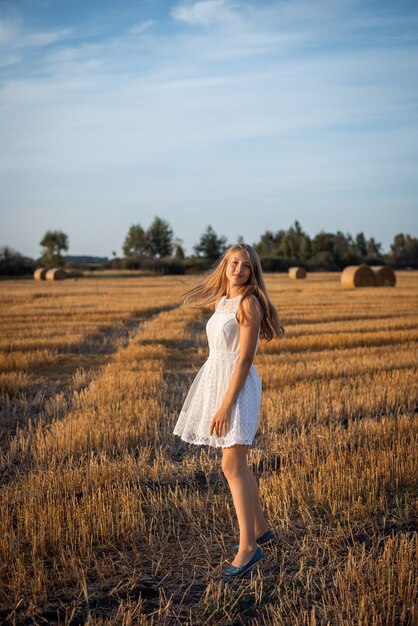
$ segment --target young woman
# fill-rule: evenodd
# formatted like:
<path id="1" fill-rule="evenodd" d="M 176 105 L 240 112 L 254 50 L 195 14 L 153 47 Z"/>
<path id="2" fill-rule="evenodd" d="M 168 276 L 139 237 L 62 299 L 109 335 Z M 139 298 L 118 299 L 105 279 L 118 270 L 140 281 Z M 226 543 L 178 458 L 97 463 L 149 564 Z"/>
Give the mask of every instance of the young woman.
<path id="1" fill-rule="evenodd" d="M 262 552 L 259 546 L 271 542 L 273 537 L 268 527 L 261 507 L 256 479 L 247 464 L 247 453 L 257 430 L 261 400 L 262 385 L 253 361 L 260 337 L 269 341 L 275 336 L 281 337 L 285 334 L 277 310 L 270 301 L 264 281 L 260 261 L 256 252 L 249 244 L 234 244 L 224 252 L 215 267 L 206 276 L 202 283 L 184 294 L 184 302 L 214 309 L 214 313 L 208 321 L 206 327 L 209 346 L 209 357 L 197 374 L 188 392 L 173 432 L 185 441 L 193 444 L 222 447 L 222 468 L 230 488 L 239 526 L 240 537 L 237 554 L 231 563 L 222 573 L 222 577 L 229 579 L 239 576 L 253 568 L 262 559 Z"/>

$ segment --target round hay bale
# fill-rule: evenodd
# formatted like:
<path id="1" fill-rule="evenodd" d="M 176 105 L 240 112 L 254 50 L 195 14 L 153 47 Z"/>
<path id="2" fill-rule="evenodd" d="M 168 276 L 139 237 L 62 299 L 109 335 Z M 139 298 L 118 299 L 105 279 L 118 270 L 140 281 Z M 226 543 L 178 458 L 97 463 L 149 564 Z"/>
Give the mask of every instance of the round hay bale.
<path id="1" fill-rule="evenodd" d="M 372 269 L 375 274 L 376 282 L 376 286 L 396 286 L 396 277 L 395 273 L 391 267 L 387 266 L 373 266 Z"/>
<path id="2" fill-rule="evenodd" d="M 350 288 L 365 287 L 376 286 L 376 281 L 375 274 L 369 266 L 365 264 L 363 264 L 356 266 L 348 266 L 341 272 L 341 286 L 344 288 Z"/>
<path id="3" fill-rule="evenodd" d="M 40 280 L 46 280 L 46 275 L 48 270 L 45 268 L 37 268 L 34 273 L 34 279 L 39 281 Z"/>
<path id="4" fill-rule="evenodd" d="M 304 279 L 306 276 L 306 270 L 302 267 L 289 267 L 288 272 L 289 278 L 296 279 Z"/>
<path id="5" fill-rule="evenodd" d="M 67 278 L 67 274 L 65 270 L 61 268 L 54 268 L 47 271 L 46 278 L 48 280 L 62 280 L 66 278 Z"/>

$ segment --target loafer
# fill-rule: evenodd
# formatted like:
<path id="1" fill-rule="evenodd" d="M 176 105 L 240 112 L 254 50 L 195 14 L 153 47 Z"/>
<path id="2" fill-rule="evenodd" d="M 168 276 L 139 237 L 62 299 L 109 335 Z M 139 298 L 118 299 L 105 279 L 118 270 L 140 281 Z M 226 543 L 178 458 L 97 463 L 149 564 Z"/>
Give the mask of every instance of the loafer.
<path id="1" fill-rule="evenodd" d="M 221 573 L 222 578 L 229 580 L 234 579 L 244 574 L 249 571 L 253 568 L 259 563 L 263 556 L 262 550 L 258 547 L 252 557 L 248 563 L 240 567 L 230 565 L 225 569 Z"/>
<path id="2" fill-rule="evenodd" d="M 264 545 L 265 545 L 272 542 L 273 538 L 273 535 L 271 530 L 267 530 L 264 534 L 257 539 L 256 538 L 256 542 L 259 546 Z M 239 544 L 235 544 L 232 548 L 234 550 L 238 550 L 239 546 Z"/>

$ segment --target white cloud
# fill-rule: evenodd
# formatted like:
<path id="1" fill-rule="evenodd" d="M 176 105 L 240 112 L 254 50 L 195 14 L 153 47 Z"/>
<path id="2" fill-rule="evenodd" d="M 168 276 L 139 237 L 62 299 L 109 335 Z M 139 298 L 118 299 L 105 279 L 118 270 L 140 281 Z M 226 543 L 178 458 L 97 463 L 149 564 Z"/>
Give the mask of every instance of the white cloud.
<path id="1" fill-rule="evenodd" d="M 22 38 L 18 44 L 21 47 L 43 47 L 48 45 L 68 38 L 71 34 L 71 29 L 67 28 L 56 31 L 35 32 L 23 34 Z"/>
<path id="2" fill-rule="evenodd" d="M 105 62 L 103 53 L 105 46 L 101 44 L 90 44 L 86 43 L 78 46 L 57 47 L 52 48 L 44 57 L 43 69 L 54 78 L 63 75 L 83 75 L 102 66 Z"/>
<path id="3" fill-rule="evenodd" d="M 325 11 L 304 2 L 234 3 L 221 0 L 178 4 L 170 15 L 177 23 L 222 28 L 152 28 L 156 21 L 144 20 L 110 36 L 79 39 L 49 47 L 32 56 L 32 49 L 6 51 L 1 57 L 11 62 L 20 54 L 30 59 L 29 72 L 8 70 L 0 88 L 0 131 L 2 138 L 0 165 L 1 207 L 59 207 L 71 214 L 72 206 L 108 208 L 110 216 L 114 207 L 158 211 L 166 206 L 192 212 L 196 207 L 211 211 L 216 207 L 226 215 L 228 207 L 256 206 L 268 216 L 284 204 L 297 212 L 301 206 L 315 207 L 334 204 L 336 210 L 351 203 L 364 208 L 393 196 L 394 207 L 399 188 L 405 207 L 415 190 L 418 136 L 416 113 L 418 62 L 415 45 L 396 45 L 396 37 L 413 31 L 410 21 L 386 15 L 374 26 L 373 16 L 351 15 Z M 66 36 L 59 28 L 32 33 L 16 25 L 14 32 L 21 40 L 46 45 L 48 36 Z M 0 42 L 10 45 L 12 27 L 0 24 Z"/>
<path id="4" fill-rule="evenodd" d="M 8 67 L 12 65 L 16 65 L 22 61 L 22 57 L 18 55 L 14 54 L 9 54 L 11 55 L 3 56 L 0 60 L 0 67 Z"/>
<path id="5" fill-rule="evenodd" d="M 172 9 L 171 14 L 174 20 L 187 23 L 191 25 L 206 26 L 217 23 L 235 21 L 239 15 L 236 10 L 237 5 L 227 0 L 200 0 L 192 4 L 182 4 L 177 6 Z"/>
<path id="6" fill-rule="evenodd" d="M 12 43 L 18 32 L 16 24 L 8 20 L 0 20 L 0 47 L 4 47 Z"/>
<path id="7" fill-rule="evenodd" d="M 156 22 L 158 21 L 151 19 L 147 20 L 144 20 L 133 26 L 129 29 L 129 32 L 133 34 L 140 34 L 151 28 L 158 23 Z"/>
<path id="8" fill-rule="evenodd" d="M 71 35 L 72 30 L 69 28 L 47 31 L 29 31 L 24 28 L 17 21 L 5 20 L 0 20 L 0 50 L 15 50 L 27 48 L 41 48 L 53 43 L 58 42 L 67 38 Z"/>

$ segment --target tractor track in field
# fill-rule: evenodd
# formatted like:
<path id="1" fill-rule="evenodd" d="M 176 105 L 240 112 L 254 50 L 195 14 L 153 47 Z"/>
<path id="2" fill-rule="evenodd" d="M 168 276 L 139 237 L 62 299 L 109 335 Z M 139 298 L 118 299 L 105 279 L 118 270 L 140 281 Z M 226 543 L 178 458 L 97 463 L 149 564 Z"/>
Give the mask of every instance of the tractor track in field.
<path id="1" fill-rule="evenodd" d="M 52 363 L 38 363 L 27 370 L 31 378 L 29 384 L 23 389 L 14 394 L 3 393 L 0 397 L 0 454 L 7 454 L 11 441 L 19 428 L 24 428 L 29 420 L 34 424 L 41 418 L 44 422 L 63 419 L 72 409 L 74 398 L 74 392 L 79 392 L 87 388 L 92 381 L 98 376 L 104 365 L 108 363 L 119 350 L 125 348 L 133 337 L 140 332 L 141 325 L 161 313 L 179 308 L 180 303 L 151 308 L 143 312 L 135 312 L 129 317 L 115 325 L 109 325 L 87 335 L 80 344 L 68 350 L 60 351 Z M 7 475 L 0 475 L 0 485 L 8 481 Z M 79 380 L 74 379 L 78 372 Z"/>
<path id="2" fill-rule="evenodd" d="M 126 547 L 123 549 L 124 557 L 120 559 L 120 550 L 111 546 L 96 547 L 96 558 L 115 559 L 115 575 L 105 582 L 97 579 L 93 572 L 86 580 L 89 590 L 89 607 L 86 606 L 77 588 L 68 587 L 53 598 L 48 598 L 38 606 L 37 619 L 46 621 L 51 624 L 62 623 L 72 615 L 70 624 L 84 624 L 89 615 L 98 618 L 110 618 L 124 601 L 141 598 L 144 613 L 151 614 L 158 609 L 160 590 L 172 597 L 171 617 L 167 619 L 166 624 L 189 624 L 189 607 L 197 608 L 200 604 L 208 582 L 207 577 L 203 575 L 195 575 L 192 580 L 186 579 L 180 586 L 176 577 L 168 578 L 152 574 L 153 560 L 144 556 L 141 559 L 141 577 L 134 586 L 129 578 L 124 581 L 126 562 L 136 562 L 139 556 Z M 165 375 L 168 387 L 172 392 L 164 398 L 167 414 L 172 414 L 176 412 L 182 387 L 195 375 L 203 356 L 197 354 L 197 347 L 206 347 L 204 335 L 205 316 L 203 315 L 183 328 L 186 335 L 175 339 L 141 339 L 141 345 L 161 344 L 166 348 Z M 23 600 L 15 612 L 6 606 L 0 606 L 0 619 L 7 623 L 17 623 L 26 624 L 33 623 L 30 614 L 30 604 Z M 207 476 L 201 469 L 197 469 L 194 478 L 194 489 L 197 484 L 202 491 L 211 490 L 218 493 L 224 491 L 225 487 L 219 475 Z M 143 487 L 151 490 L 166 487 L 172 490 L 176 485 L 185 487 L 190 484 L 190 479 L 174 477 L 173 481 L 145 481 Z M 122 333 L 117 333 L 117 349 L 126 346 L 131 338 L 138 337 L 138 328 L 142 320 L 136 320 L 124 334 L 122 343 L 119 339 Z M 172 460 L 180 463 L 184 452 L 184 444 L 180 441 L 179 459 L 175 454 L 171 455 Z M 188 593 L 188 607 L 184 607 L 183 598 L 186 589 Z M 178 307 L 167 307 L 156 312 L 156 315 L 164 310 L 173 310 Z M 25 473 L 25 468 L 19 468 L 19 476 Z M 178 446 L 173 437 L 174 447 Z"/>

